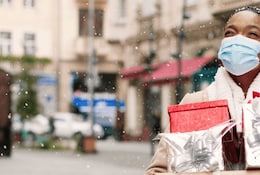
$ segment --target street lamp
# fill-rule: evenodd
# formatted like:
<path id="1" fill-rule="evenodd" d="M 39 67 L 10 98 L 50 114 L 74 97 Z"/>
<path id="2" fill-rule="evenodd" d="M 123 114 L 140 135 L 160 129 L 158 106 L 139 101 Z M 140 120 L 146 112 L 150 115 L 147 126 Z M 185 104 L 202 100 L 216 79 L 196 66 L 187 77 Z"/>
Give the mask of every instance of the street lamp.
<path id="1" fill-rule="evenodd" d="M 177 58 L 178 64 L 178 79 L 176 87 L 176 98 L 177 104 L 180 103 L 180 102 L 183 97 L 183 85 L 181 73 L 182 71 L 182 53 L 183 41 L 185 37 L 184 30 L 184 20 L 188 19 L 191 17 L 187 14 L 186 13 L 186 6 L 187 0 L 184 0 L 183 5 L 182 12 L 182 16 L 181 23 L 178 36 L 178 42 L 177 53 L 172 53 L 171 55 L 173 58 Z"/>
<path id="2" fill-rule="evenodd" d="M 149 104 L 148 108 L 149 110 L 149 114 L 147 114 L 151 117 L 149 117 L 151 133 L 150 135 L 151 153 L 151 155 L 153 155 L 155 151 L 155 147 L 156 141 L 153 140 L 157 133 L 155 133 L 156 129 L 155 131 L 154 124 L 155 120 L 153 116 L 155 106 L 156 106 L 154 99 L 152 99 L 154 95 L 151 87 L 149 87 L 148 94 Z M 150 24 L 148 40 L 149 40 L 149 47 L 150 51 L 148 56 L 145 61 L 147 67 L 146 68 L 149 72 L 150 74 L 152 69 L 151 67 L 151 64 L 156 55 L 156 52 L 153 46 L 154 42 L 156 37 L 154 33 L 153 23 L 153 19 L 151 19 L 151 24 Z M 153 100 L 150 100 L 151 99 Z"/>
<path id="3" fill-rule="evenodd" d="M 96 152 L 95 144 L 96 138 L 95 140 L 94 127 L 94 95 L 95 81 L 95 77 L 94 72 L 95 68 L 94 67 L 96 63 L 95 59 L 96 55 L 95 56 L 94 37 L 94 19 L 95 15 L 94 6 L 94 0 L 88 0 L 88 48 L 88 73 L 87 80 L 88 92 L 90 96 L 89 100 L 89 104 L 90 110 L 88 116 L 89 119 L 91 124 L 91 136 L 86 138 L 84 138 L 83 147 L 83 151 L 88 152 Z"/>
<path id="4" fill-rule="evenodd" d="M 151 20 L 150 30 L 149 28 L 150 32 L 149 30 L 149 36 L 148 38 L 149 42 L 150 52 L 148 57 L 146 61 L 146 63 L 150 65 L 151 64 L 153 60 L 156 55 L 156 52 L 153 47 L 153 43 L 155 39 L 154 31 L 153 27 L 153 23 Z"/>

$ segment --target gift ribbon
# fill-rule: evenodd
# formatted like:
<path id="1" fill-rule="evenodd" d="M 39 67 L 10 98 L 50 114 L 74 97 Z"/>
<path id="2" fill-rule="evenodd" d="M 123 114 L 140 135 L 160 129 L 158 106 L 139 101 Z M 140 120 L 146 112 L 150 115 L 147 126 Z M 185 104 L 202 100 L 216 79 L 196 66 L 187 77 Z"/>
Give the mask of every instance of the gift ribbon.
<path id="1" fill-rule="evenodd" d="M 222 123 L 222 125 L 227 126 L 215 137 L 210 133 L 212 132 L 206 132 L 201 138 L 197 139 L 195 135 L 191 135 L 188 140 L 184 146 L 184 149 L 185 155 L 183 155 L 177 156 L 175 162 L 176 162 L 175 167 L 176 171 L 181 173 L 182 172 L 186 172 L 190 170 L 194 170 L 196 172 L 201 172 L 203 171 L 210 172 L 218 170 L 220 167 L 218 158 L 214 154 L 217 149 L 221 144 L 221 143 L 218 139 L 223 137 L 223 135 L 233 127 L 234 127 L 236 123 L 234 120 L 232 120 Z"/>
<path id="2" fill-rule="evenodd" d="M 196 134 L 196 131 L 189 135 L 187 141 L 183 144 L 184 146 L 179 145 L 176 137 L 181 137 L 181 134 L 187 135 L 184 133 L 182 133 L 175 135 L 175 141 L 171 140 L 170 137 L 171 135 L 168 133 L 162 133 L 157 136 L 159 137 L 163 137 L 170 147 L 171 151 L 175 152 L 169 160 L 170 165 L 177 173 L 190 172 L 209 172 L 219 170 L 221 167 L 220 163 L 224 163 L 219 158 L 222 156 L 219 156 L 219 148 L 221 148 L 221 139 L 230 129 L 234 127 L 237 123 L 234 119 L 231 119 L 218 125 L 203 132 L 203 134 Z"/>
<path id="3" fill-rule="evenodd" d="M 175 161 L 176 163 L 175 168 L 177 172 L 184 172 L 190 170 L 195 169 L 196 172 L 205 171 L 213 171 L 218 169 L 219 167 L 219 163 L 218 159 L 214 156 L 212 148 L 215 147 L 217 142 L 213 141 L 210 137 L 207 137 L 202 139 L 194 140 L 194 136 L 191 136 L 188 141 L 184 147 L 185 151 L 185 155 L 183 155 L 177 156 Z"/>

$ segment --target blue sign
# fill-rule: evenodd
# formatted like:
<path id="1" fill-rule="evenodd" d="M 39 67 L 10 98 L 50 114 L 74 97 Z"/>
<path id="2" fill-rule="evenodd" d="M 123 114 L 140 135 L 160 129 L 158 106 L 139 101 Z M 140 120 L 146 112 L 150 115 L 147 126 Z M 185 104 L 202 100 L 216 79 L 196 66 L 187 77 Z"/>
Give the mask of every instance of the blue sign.
<path id="1" fill-rule="evenodd" d="M 94 114 L 94 120 L 95 122 L 100 124 L 103 126 L 114 126 L 115 121 L 117 112 L 118 109 L 122 112 L 123 112 L 125 108 L 125 104 L 121 101 L 117 101 L 114 94 L 110 95 L 100 93 L 95 96 L 93 100 Z M 85 93 L 81 93 L 77 94 L 75 92 L 72 102 L 73 105 L 78 108 L 78 109 L 81 113 L 88 114 L 90 111 L 90 100 L 89 96 Z"/>
<path id="2" fill-rule="evenodd" d="M 58 78 L 54 77 L 40 76 L 38 79 L 38 84 L 43 85 L 53 85 L 57 84 L 57 79 Z"/>

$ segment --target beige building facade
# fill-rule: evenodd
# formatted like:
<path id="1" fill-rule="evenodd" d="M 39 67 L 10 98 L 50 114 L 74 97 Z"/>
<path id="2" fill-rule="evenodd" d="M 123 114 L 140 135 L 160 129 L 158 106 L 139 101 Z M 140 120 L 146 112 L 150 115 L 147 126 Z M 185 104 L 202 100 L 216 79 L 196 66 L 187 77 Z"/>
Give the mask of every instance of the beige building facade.
<path id="1" fill-rule="evenodd" d="M 167 105 L 176 104 L 176 83 L 172 82 L 158 85 L 151 82 L 144 82 L 144 75 L 129 79 L 122 76 L 121 72 L 140 66 L 155 65 L 176 59 L 171 56 L 179 50 L 179 36 L 182 25 L 185 36 L 182 42 L 182 59 L 191 59 L 197 56 L 200 51 L 205 51 L 200 56 L 216 57 L 218 47 L 221 40 L 224 22 L 227 16 L 236 8 L 246 5 L 260 5 L 260 0 L 246 0 L 240 1 L 226 0 L 112 0 L 95 0 L 94 38 L 93 42 L 95 50 L 96 66 L 98 73 L 104 76 L 113 75 L 113 82 L 108 86 L 113 86 L 117 99 L 124 101 L 126 105 L 124 130 L 127 134 L 133 136 L 143 135 L 145 126 L 149 125 L 149 116 L 153 107 L 159 107 L 161 111 L 161 127 L 166 128 L 168 121 Z M 28 52 L 38 57 L 46 57 L 52 59 L 52 64 L 34 71 L 38 75 L 50 77 L 56 79 L 50 84 L 40 84 L 39 89 L 44 113 L 49 113 L 57 111 L 70 111 L 71 100 L 73 96 L 73 89 L 72 85 L 73 75 L 86 74 L 88 69 L 90 49 L 87 24 L 89 20 L 87 15 L 89 0 L 3 0 L 0 4 L 0 28 L 1 36 L 0 40 L 1 54 L 21 56 Z M 188 77 L 184 84 L 184 93 L 192 91 L 192 80 Z M 1 63 L 1 67 L 12 73 L 20 72 L 8 63 Z M 190 19 L 183 19 L 183 10 L 185 6 L 185 13 L 189 14 Z M 149 60 L 149 56 L 153 51 L 157 54 Z"/>

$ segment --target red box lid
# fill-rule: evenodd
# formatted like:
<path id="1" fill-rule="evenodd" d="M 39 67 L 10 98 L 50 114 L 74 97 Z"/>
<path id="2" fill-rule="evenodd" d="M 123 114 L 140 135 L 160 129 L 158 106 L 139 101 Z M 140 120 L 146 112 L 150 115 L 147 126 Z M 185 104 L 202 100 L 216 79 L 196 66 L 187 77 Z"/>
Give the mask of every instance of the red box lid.
<path id="1" fill-rule="evenodd" d="M 224 122 L 230 119 L 229 118 L 228 104 L 227 100 L 214 100 L 216 101 L 199 102 L 195 103 L 183 104 L 175 105 L 171 105 L 168 107 L 168 111 L 170 119 L 170 132 L 188 132 L 208 129 L 216 125 Z"/>

